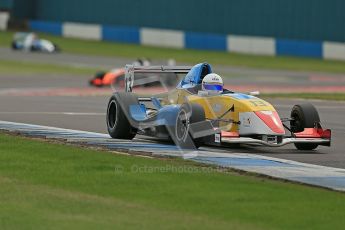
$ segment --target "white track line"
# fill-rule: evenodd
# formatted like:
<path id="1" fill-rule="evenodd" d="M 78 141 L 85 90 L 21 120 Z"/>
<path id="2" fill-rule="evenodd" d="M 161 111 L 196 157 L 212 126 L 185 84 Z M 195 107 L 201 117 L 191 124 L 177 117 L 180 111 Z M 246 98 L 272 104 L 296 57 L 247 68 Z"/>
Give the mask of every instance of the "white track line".
<path id="1" fill-rule="evenodd" d="M 215 148 L 204 147 L 197 151 L 193 151 L 189 156 L 189 160 L 214 165 L 256 173 L 276 178 L 299 182 L 306 184 L 329 188 L 334 190 L 345 191 L 345 169 L 335 168 L 310 164 L 270 157 L 254 154 L 233 152 Z M 69 142 L 76 142 L 83 143 L 90 146 L 100 147 L 104 147 L 114 151 L 127 151 L 142 152 L 156 156 L 166 156 L 185 157 L 186 153 L 178 151 L 175 146 L 151 142 L 142 142 L 135 139 L 131 141 L 127 140 L 120 140 L 112 139 L 106 134 L 59 128 L 52 127 L 11 122 L 0 121 L 0 130 L 4 130 L 26 134 L 32 136 L 36 136 L 48 138 L 57 138 Z"/>

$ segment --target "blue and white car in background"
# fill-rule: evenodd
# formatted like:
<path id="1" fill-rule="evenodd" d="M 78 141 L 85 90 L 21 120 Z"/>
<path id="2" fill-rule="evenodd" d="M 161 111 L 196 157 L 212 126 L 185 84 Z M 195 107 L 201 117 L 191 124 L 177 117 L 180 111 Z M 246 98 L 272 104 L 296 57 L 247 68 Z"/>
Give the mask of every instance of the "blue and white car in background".
<path id="1" fill-rule="evenodd" d="M 51 53 L 59 52 L 61 50 L 60 49 L 57 45 L 50 41 L 45 39 L 41 39 L 34 33 L 19 32 L 14 34 L 13 40 L 11 46 L 12 50 L 20 50 L 29 52 L 32 51 Z"/>

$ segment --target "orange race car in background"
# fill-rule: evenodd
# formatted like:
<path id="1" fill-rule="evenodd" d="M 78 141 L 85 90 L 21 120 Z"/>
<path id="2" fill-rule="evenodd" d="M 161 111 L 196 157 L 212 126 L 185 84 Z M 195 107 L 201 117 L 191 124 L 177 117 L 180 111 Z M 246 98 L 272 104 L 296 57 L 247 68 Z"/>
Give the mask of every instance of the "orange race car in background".
<path id="1" fill-rule="evenodd" d="M 94 78 L 89 81 L 89 85 L 97 87 L 105 87 L 120 88 L 124 88 L 125 84 L 125 68 L 116 68 L 106 72 L 97 72 L 94 77 Z M 165 77 L 159 76 L 149 75 L 144 75 L 138 78 L 147 79 L 145 83 L 140 85 L 147 86 L 157 85 L 159 86 L 163 85 L 168 87 L 176 85 L 178 78 L 174 73 L 169 76 L 163 76 Z M 135 66 L 150 66 L 152 62 L 148 59 L 139 59 L 132 64 Z M 167 64 L 170 66 L 174 66 L 176 63 L 174 59 L 169 59 Z"/>
<path id="2" fill-rule="evenodd" d="M 121 68 L 118 69 L 114 69 L 108 72 L 100 72 L 96 73 L 94 78 L 89 81 L 90 85 L 93 86 L 99 87 L 110 86 L 113 84 L 125 85 L 124 84 L 125 69 Z"/>

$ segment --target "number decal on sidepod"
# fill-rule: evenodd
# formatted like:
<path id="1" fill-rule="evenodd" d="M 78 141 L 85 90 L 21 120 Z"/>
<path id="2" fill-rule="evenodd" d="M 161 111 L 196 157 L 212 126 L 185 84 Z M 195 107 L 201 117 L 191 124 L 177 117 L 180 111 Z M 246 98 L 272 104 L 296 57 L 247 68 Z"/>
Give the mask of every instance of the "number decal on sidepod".
<path id="1" fill-rule="evenodd" d="M 251 100 L 250 103 L 254 106 L 266 106 L 268 105 L 264 102 L 260 100 Z"/>

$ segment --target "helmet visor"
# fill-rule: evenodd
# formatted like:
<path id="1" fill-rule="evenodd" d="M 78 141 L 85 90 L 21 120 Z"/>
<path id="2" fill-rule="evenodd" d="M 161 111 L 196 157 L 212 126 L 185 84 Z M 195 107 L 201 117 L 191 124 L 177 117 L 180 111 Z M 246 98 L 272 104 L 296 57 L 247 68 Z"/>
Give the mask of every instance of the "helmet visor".
<path id="1" fill-rule="evenodd" d="M 223 85 L 211 84 L 204 84 L 203 86 L 205 90 L 223 91 L 221 90 L 223 90 Z"/>

